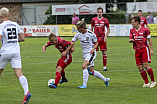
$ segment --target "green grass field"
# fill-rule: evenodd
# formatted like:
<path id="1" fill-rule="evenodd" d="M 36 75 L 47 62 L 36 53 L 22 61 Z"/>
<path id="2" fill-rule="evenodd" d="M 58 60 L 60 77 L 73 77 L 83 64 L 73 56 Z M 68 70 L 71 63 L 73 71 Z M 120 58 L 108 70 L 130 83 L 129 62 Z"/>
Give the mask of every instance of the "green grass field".
<path id="1" fill-rule="evenodd" d="M 65 70 L 67 79 L 69 80 L 67 83 L 59 84 L 57 89 L 52 89 L 47 86 L 47 81 L 50 79 L 55 78 L 55 71 L 56 63 L 60 57 L 60 53 L 54 46 L 48 47 L 45 53 L 42 52 L 42 47 L 48 40 L 48 38 L 26 38 L 26 42 L 20 43 L 21 49 L 22 62 L 23 70 L 23 74 L 27 77 L 29 84 L 29 90 L 32 94 L 29 104 L 156 104 L 157 93 L 157 87 L 153 88 L 142 88 L 143 83 L 144 83 L 136 66 L 134 56 L 134 51 L 132 48 L 132 44 L 128 43 L 129 37 L 108 37 L 108 49 L 107 53 L 108 59 L 107 67 L 108 71 L 103 73 L 102 58 L 101 51 L 97 52 L 97 57 L 95 61 L 95 70 L 99 71 L 106 77 L 110 77 L 111 79 L 109 87 L 106 87 L 103 81 L 91 75 L 89 78 L 87 89 L 78 89 L 78 86 L 82 85 L 82 65 L 83 61 L 81 47 L 79 41 L 75 43 L 75 51 L 72 55 L 73 57 L 73 61 Z M 24 96 L 22 87 L 17 79 L 14 74 L 13 70 L 9 63 L 6 68 L 0 77 L 0 104 L 21 104 Z M 154 54 L 152 57 L 152 62 L 150 65 L 154 71 L 156 81 L 157 79 L 157 47 L 156 49 L 157 43 L 157 37 L 152 37 L 154 49 Z M 71 40 L 72 37 L 62 37 L 67 40 Z"/>

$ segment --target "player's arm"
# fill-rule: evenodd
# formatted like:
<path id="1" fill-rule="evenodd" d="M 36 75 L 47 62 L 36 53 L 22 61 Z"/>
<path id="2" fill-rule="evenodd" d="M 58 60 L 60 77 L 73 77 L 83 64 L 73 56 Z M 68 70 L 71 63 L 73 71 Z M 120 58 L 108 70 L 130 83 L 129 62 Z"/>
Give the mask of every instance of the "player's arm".
<path id="1" fill-rule="evenodd" d="M 65 51 L 61 53 L 61 56 L 66 56 L 67 52 L 74 46 L 74 42 L 71 42 L 71 43 Z"/>
<path id="2" fill-rule="evenodd" d="M 0 35 L 0 43 L 1 41 L 2 35 Z"/>
<path id="3" fill-rule="evenodd" d="M 94 22 L 93 18 L 91 21 L 91 30 L 93 33 Z"/>
<path id="4" fill-rule="evenodd" d="M 134 42 L 133 35 L 130 29 L 130 36 L 129 43 L 130 43 Z"/>
<path id="5" fill-rule="evenodd" d="M 152 40 L 150 35 L 148 35 L 147 37 L 148 43 L 149 41 L 150 51 L 151 55 L 153 55 L 153 49 Z"/>
<path id="6" fill-rule="evenodd" d="M 94 42 L 94 44 L 95 44 L 90 53 L 93 54 L 95 49 L 98 47 L 98 42 Z"/>
<path id="7" fill-rule="evenodd" d="M 51 42 L 47 42 L 47 44 L 43 45 L 42 50 L 44 53 L 46 49 L 46 47 L 47 47 L 53 44 Z"/>
<path id="8" fill-rule="evenodd" d="M 23 33 L 19 33 L 18 36 L 18 42 L 22 42 L 25 41 L 25 35 L 24 37 Z"/>
<path id="9" fill-rule="evenodd" d="M 104 41 L 106 44 L 107 40 L 107 36 L 108 36 L 110 32 L 110 28 L 108 26 L 107 28 L 107 32 L 104 38 Z"/>

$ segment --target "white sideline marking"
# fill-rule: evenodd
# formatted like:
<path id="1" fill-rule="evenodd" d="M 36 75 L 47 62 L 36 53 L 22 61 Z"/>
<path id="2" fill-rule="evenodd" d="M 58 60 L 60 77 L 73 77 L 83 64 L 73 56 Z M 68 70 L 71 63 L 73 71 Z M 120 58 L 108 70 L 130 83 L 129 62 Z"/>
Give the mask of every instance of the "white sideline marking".
<path id="1" fill-rule="evenodd" d="M 54 69 L 54 72 L 25 72 L 22 74 L 43 74 L 52 73 L 56 73 Z M 131 72 L 133 70 L 111 70 L 107 72 L 119 72 L 117 71 L 124 72 Z M 71 71 L 65 72 L 68 73 L 82 73 L 82 69 L 79 69 L 81 70 L 76 72 Z M 8 73 L 3 72 L 2 74 L 14 74 L 14 72 L 6 72 Z M 98 71 L 101 72 L 103 74 L 105 72 L 102 71 Z M 67 69 L 70 70 L 75 70 L 73 69 Z"/>

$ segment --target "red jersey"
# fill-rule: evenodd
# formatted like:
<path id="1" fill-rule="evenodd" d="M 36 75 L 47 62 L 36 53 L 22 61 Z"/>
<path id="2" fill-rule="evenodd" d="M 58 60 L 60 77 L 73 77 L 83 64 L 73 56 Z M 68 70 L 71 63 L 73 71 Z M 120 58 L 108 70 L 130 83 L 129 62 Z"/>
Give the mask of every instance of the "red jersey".
<path id="1" fill-rule="evenodd" d="M 103 17 L 100 19 L 97 18 L 99 17 L 94 17 L 93 19 L 92 17 L 91 23 L 91 27 L 94 27 L 94 33 L 95 33 L 97 37 L 104 37 L 105 35 L 105 25 L 108 29 L 109 27 L 109 23 L 108 19 Z"/>
<path id="2" fill-rule="evenodd" d="M 140 25 L 143 27 L 145 27 L 145 24 L 147 24 L 147 21 L 145 17 L 141 16 L 140 20 L 141 18 Z"/>
<path id="3" fill-rule="evenodd" d="M 71 44 L 71 42 L 69 41 L 67 41 L 63 39 L 58 36 L 57 37 L 57 41 L 58 41 L 57 45 L 54 46 L 61 52 L 59 53 L 61 53 L 67 49 L 69 47 L 67 46 Z M 52 45 L 51 42 L 47 42 L 48 47 L 49 46 Z"/>
<path id="4" fill-rule="evenodd" d="M 147 36 L 150 35 L 150 31 L 148 29 L 141 26 L 139 30 L 138 31 L 134 28 L 130 29 L 130 39 L 134 39 L 133 45 L 133 49 L 137 50 L 140 49 L 144 48 L 145 47 L 149 47 L 148 43 L 147 42 Z"/>

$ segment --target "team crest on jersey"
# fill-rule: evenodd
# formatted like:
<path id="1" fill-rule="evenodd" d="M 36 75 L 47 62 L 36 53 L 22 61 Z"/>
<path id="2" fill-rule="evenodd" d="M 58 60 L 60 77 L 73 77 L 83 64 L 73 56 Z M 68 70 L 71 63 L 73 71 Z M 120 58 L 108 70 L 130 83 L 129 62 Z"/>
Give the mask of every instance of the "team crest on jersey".
<path id="1" fill-rule="evenodd" d="M 104 22 L 102 21 L 100 22 L 104 24 Z"/>
<path id="2" fill-rule="evenodd" d="M 62 48 L 62 46 L 59 46 L 59 48 Z"/>

